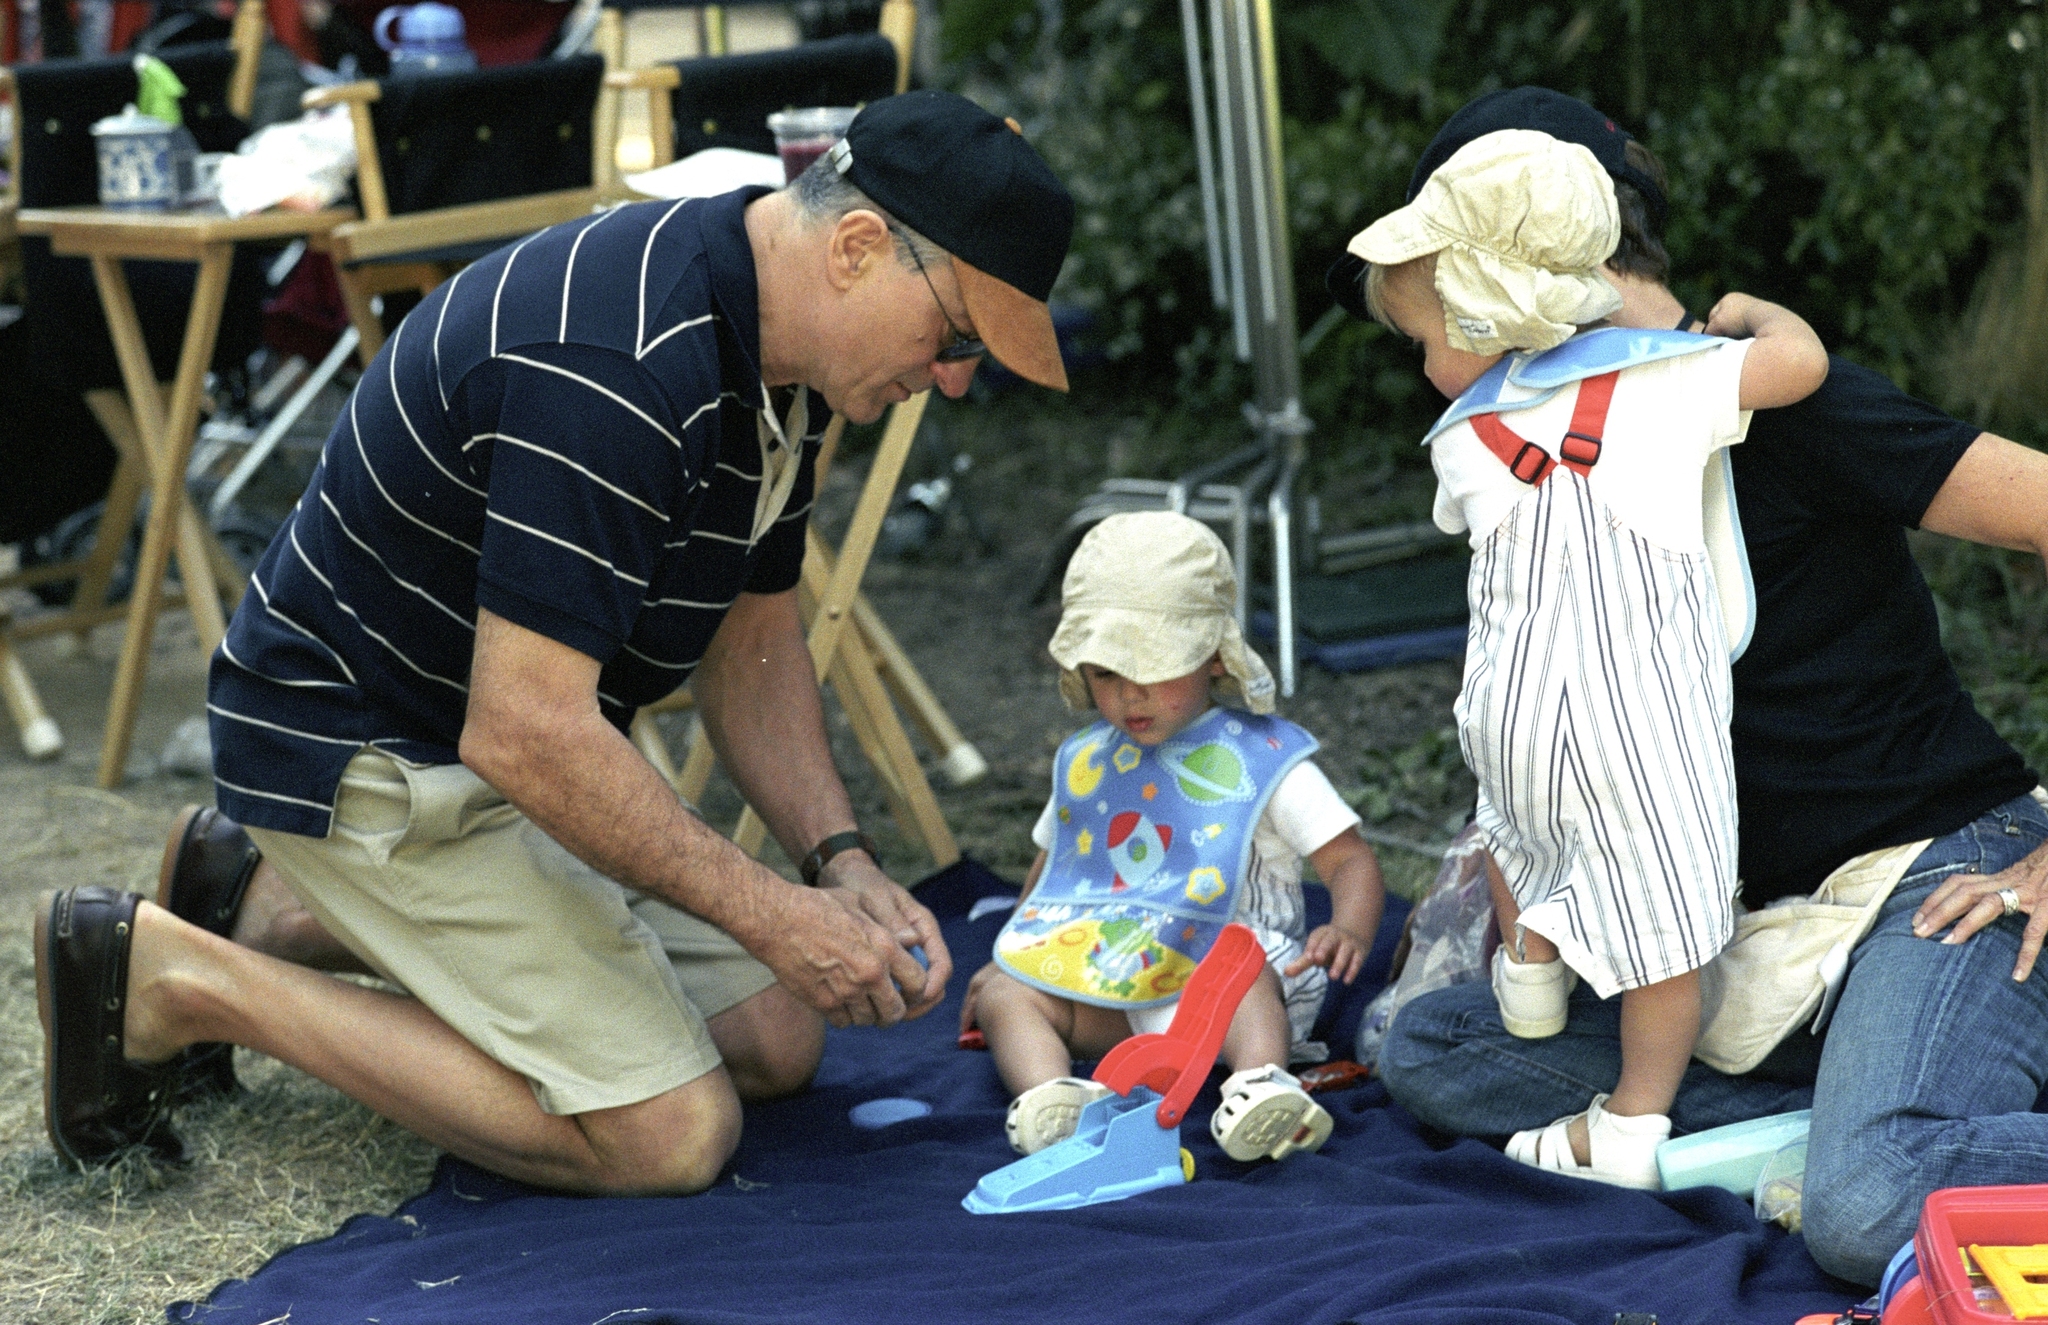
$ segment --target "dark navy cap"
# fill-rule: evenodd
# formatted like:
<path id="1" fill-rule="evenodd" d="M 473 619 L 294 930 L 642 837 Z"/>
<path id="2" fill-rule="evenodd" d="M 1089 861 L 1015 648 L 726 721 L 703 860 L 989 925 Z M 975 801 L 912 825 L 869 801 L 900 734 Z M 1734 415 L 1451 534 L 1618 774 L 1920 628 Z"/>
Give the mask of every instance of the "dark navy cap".
<path id="1" fill-rule="evenodd" d="M 1648 173 L 1626 162 L 1625 146 L 1633 137 L 1588 103 L 1555 91 L 1533 85 L 1488 93 L 1468 103 L 1445 122 L 1419 158 L 1405 195 L 1412 202 L 1429 176 L 1459 149 L 1479 137 L 1504 129 L 1534 130 L 1587 147 L 1614 180 L 1629 183 L 1643 196 L 1653 228 L 1661 230 L 1669 208 L 1663 190 Z"/>
<path id="2" fill-rule="evenodd" d="M 1046 302 L 1066 256 L 1073 231 L 1075 207 L 1070 195 L 1016 126 L 954 93 L 923 89 L 876 100 L 862 110 L 830 155 L 839 172 L 887 212 L 949 252 L 976 334 L 1005 367 L 1034 382 L 1064 391 L 1068 383 Z"/>

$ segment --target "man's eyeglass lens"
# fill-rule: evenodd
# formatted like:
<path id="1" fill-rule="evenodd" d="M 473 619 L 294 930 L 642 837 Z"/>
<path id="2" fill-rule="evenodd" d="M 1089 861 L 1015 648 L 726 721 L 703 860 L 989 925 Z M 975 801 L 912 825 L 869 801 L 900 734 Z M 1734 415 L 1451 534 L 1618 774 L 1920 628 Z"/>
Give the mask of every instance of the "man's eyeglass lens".
<path id="1" fill-rule="evenodd" d="M 924 280 L 953 338 L 951 342 L 939 348 L 935 356 L 936 362 L 953 363 L 986 356 L 987 348 L 981 339 L 967 336 L 951 319 L 914 245 L 899 233 L 896 240 L 904 245 L 919 273 Z"/>

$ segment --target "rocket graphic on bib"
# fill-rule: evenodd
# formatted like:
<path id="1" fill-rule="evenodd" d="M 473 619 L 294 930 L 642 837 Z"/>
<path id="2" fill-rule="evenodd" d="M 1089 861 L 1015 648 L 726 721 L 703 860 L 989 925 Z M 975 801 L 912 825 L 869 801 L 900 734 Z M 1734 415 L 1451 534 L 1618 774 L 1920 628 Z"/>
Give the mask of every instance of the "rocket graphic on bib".
<path id="1" fill-rule="evenodd" d="M 1172 828 L 1155 824 L 1137 811 L 1121 811 L 1110 819 L 1106 840 L 1109 856 L 1115 871 L 1111 889 L 1112 894 L 1143 888 L 1163 869 L 1172 840 Z"/>
<path id="2" fill-rule="evenodd" d="M 1216 707 L 1156 749 L 1143 749 L 1103 720 L 1067 738 L 1054 760 L 1055 837 L 1036 887 L 1014 912 L 996 942 L 995 958 L 1012 976 L 1049 993 L 1107 1007 L 1145 1007 L 1171 1002 L 1233 913 L 1256 825 L 1274 788 L 1292 767 L 1316 748 L 1312 736 L 1282 719 Z"/>

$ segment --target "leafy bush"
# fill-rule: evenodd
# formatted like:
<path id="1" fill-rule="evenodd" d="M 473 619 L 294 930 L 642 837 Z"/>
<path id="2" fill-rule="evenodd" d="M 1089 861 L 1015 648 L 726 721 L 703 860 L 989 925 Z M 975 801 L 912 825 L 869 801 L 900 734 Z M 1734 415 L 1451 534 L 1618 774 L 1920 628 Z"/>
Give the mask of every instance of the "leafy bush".
<path id="1" fill-rule="evenodd" d="M 2026 78 L 2043 37 L 2039 0 L 1920 0 L 1883 7 L 1811 0 L 1680 5 L 1676 0 L 1589 0 L 1582 4 L 1477 0 L 1326 0 L 1277 6 L 1290 224 L 1305 331 L 1331 306 L 1321 276 L 1351 232 L 1401 202 L 1412 163 L 1436 126 L 1474 94 L 1532 81 L 1582 96 L 1621 118 L 1663 157 L 1671 174 L 1674 287 L 1697 309 L 1728 288 L 1745 288 L 1798 306 L 1833 346 L 1940 400 L 1950 398 L 1933 374 L 1987 262 L 2021 235 L 2028 170 Z M 1080 226 L 1060 296 L 1091 309 L 1120 388 L 1148 390 L 1161 402 L 1163 428 L 1192 438 L 1237 429 L 1236 404 L 1250 395 L 1249 372 L 1230 357 L 1228 318 L 1210 305 L 1178 2 L 1164 0 L 942 0 L 948 78 L 963 91 L 1020 118 L 1079 201 Z M 1420 468 L 1412 440 L 1439 406 L 1403 345 L 1348 322 L 1305 338 L 1304 407 L 1319 424 L 1317 448 L 1333 466 Z"/>
<path id="2" fill-rule="evenodd" d="M 1413 163 L 1437 125 L 1474 95 L 1532 82 L 1578 95 L 1616 116 L 1658 153 L 1669 169 L 1674 290 L 1699 312 L 1727 289 L 1745 289 L 1799 308 L 1833 347 L 1928 397 L 2036 445 L 2048 440 L 2048 372 L 2048 282 L 2015 277 L 2048 269 L 2048 128 L 2028 125 L 2048 126 L 2048 32 L 2040 0 L 1793 0 L 1789 10 L 1776 0 L 1290 0 L 1276 9 L 1287 175 L 1303 341 L 1304 410 L 1316 421 L 1317 484 L 1332 526 L 1426 515 L 1430 485 L 1417 438 L 1440 406 L 1409 349 L 1375 327 L 1331 316 L 1321 276 L 1352 232 L 1402 201 Z M 1252 395 L 1250 372 L 1231 357 L 1229 319 L 1210 304 L 1178 0 L 941 0 L 951 84 L 1022 122 L 1080 202 L 1079 231 L 1059 295 L 1094 312 L 1121 408 L 1148 411 L 1147 445 L 1119 440 L 1115 459 L 1124 472 L 1164 473 L 1242 439 L 1237 406 Z M 1982 707 L 2039 768 L 2048 768 L 2048 597 L 2034 559 L 1930 539 L 1919 549 L 1942 608 L 1947 643 Z"/>

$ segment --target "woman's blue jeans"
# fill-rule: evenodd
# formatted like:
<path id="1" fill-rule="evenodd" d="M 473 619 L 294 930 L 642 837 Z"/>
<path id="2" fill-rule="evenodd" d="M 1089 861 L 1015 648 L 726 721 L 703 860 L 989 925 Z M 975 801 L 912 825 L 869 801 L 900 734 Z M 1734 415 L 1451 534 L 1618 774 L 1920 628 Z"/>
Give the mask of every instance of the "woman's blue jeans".
<path id="1" fill-rule="evenodd" d="M 1728 1076 L 1693 1061 L 1670 1113 L 1677 1133 L 1808 1107 L 1813 1109 L 1802 1209 L 1804 1236 L 1818 1264 L 1842 1278 L 1874 1286 L 1891 1256 L 1913 1235 L 1926 1194 L 1945 1187 L 2048 1182 L 2048 1115 L 2032 1112 L 2048 1081 L 2048 958 L 2021 984 L 2012 980 L 2026 915 L 2000 920 L 1958 946 L 1913 936 L 1912 914 L 1939 884 L 1956 873 L 1999 873 L 2048 841 L 2048 811 L 2022 796 L 1935 841 L 1912 864 L 1853 955 L 1841 996 L 1815 1060 L 1813 1039 L 1800 1031 L 1750 1075 Z M 1427 1124 L 1461 1135 L 1502 1136 L 1579 1112 L 1595 1093 L 1613 1089 L 1620 1072 L 1619 999 L 1599 1001 L 1582 984 L 1572 997 L 1567 1028 L 1548 1040 L 1517 1039 L 1504 1031 L 1489 985 L 1483 980 L 1422 995 L 1400 1010 L 1382 1050 L 1378 1069 L 1393 1098 Z"/>

